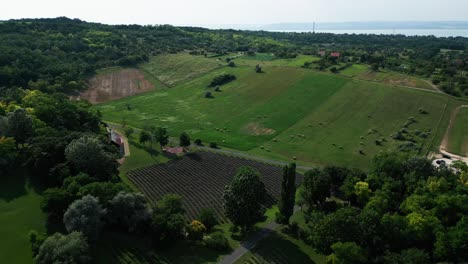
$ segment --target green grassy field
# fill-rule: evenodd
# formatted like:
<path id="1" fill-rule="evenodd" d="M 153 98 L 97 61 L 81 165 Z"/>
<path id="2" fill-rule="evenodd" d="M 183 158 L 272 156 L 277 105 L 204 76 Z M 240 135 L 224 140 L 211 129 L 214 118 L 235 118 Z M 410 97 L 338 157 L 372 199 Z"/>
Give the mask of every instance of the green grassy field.
<path id="1" fill-rule="evenodd" d="M 462 107 L 459 111 L 454 122 L 453 126 L 450 130 L 449 133 L 448 150 L 449 152 L 463 156 L 468 156 L 468 107 Z"/>
<path id="2" fill-rule="evenodd" d="M 438 135 L 438 122 L 444 113 L 445 106 L 450 100 L 448 96 L 405 88 L 346 78 L 293 67 L 265 67 L 265 73 L 257 74 L 249 66 L 239 66 L 234 68 L 223 67 L 182 83 L 173 88 L 160 91 L 154 91 L 96 106 L 102 113 L 105 120 L 116 122 L 125 119 L 130 125 L 141 128 L 151 125 L 167 127 L 171 135 L 176 137 L 183 131 L 188 132 L 193 139 L 199 138 L 206 142 L 216 142 L 220 145 L 249 152 L 253 154 L 284 160 L 291 160 L 295 156 L 300 164 L 312 165 L 337 164 L 359 167 L 366 167 L 373 156 L 379 152 L 394 147 L 400 143 L 390 139 L 390 135 L 398 131 L 409 117 L 414 117 L 417 122 L 410 126 L 411 130 L 429 131 Z M 222 92 L 213 92 L 214 98 L 208 99 L 204 97 L 208 84 L 214 77 L 224 73 L 237 75 L 237 80 L 221 87 Z M 386 141 L 382 146 L 375 145 L 375 140 L 384 137 Z M 428 109 L 428 115 L 418 114 L 418 108 Z M 432 147 L 425 139 L 424 151 Z M 127 104 L 132 106 L 132 110 L 127 110 Z M 361 149 L 364 154 L 357 153 Z M 434 142 L 440 141 L 439 136 Z"/>
<path id="3" fill-rule="evenodd" d="M 368 71 L 369 69 L 370 68 L 366 65 L 360 64 L 353 64 L 353 65 L 339 72 L 342 75 L 350 77 L 355 77 Z"/>
<path id="4" fill-rule="evenodd" d="M 434 90 L 430 83 L 420 78 L 395 72 L 385 70 L 381 70 L 377 72 L 367 71 L 361 72 L 355 76 L 359 79 L 375 81 L 380 82 L 391 85 L 395 85 L 406 86 L 425 89 Z"/>
<path id="5" fill-rule="evenodd" d="M 241 56 L 234 59 L 234 62 L 238 65 L 250 66 L 253 67 L 258 64 L 264 67 L 276 67 L 280 66 L 287 67 L 299 67 L 303 66 L 305 62 L 314 62 L 320 60 L 320 58 L 315 56 L 305 55 L 299 55 L 295 58 L 289 59 L 279 59 L 274 56 L 270 54 L 258 53 L 253 56 Z"/>
<path id="6" fill-rule="evenodd" d="M 275 263 L 308 264 L 312 263 L 319 264 L 326 263 L 326 257 L 317 253 L 313 248 L 301 241 L 279 231 L 277 231 L 259 242 L 255 248 L 244 255 L 237 261 L 234 263 L 239 264 L 260 264 Z"/>
<path id="7" fill-rule="evenodd" d="M 198 56 L 193 56 L 187 53 L 180 53 L 176 54 L 169 54 L 159 55 L 151 58 L 149 62 L 141 66 L 142 69 L 168 86 L 172 86 L 185 80 L 193 78 L 198 76 L 225 64 L 226 63 L 214 58 L 206 58 L 200 55 Z"/>
<path id="8" fill-rule="evenodd" d="M 40 204 L 41 198 L 31 186 L 26 178 L 26 173 L 19 173 L 15 175 L 2 175 L 2 183 L 0 187 L 0 263 L 31 263 L 33 262 L 28 235 L 29 231 L 33 229 L 41 233 L 45 231 L 46 216 L 40 209 Z"/>

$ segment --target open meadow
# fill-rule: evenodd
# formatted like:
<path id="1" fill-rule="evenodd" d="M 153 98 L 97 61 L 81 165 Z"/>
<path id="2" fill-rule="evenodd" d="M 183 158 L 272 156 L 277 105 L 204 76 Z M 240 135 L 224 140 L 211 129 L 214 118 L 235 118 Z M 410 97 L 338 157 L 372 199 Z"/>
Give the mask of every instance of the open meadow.
<path id="1" fill-rule="evenodd" d="M 406 148 L 416 153 L 425 154 L 440 141 L 441 120 L 446 111 L 451 111 L 452 105 L 450 97 L 442 94 L 426 92 L 408 88 L 347 78 L 297 67 L 281 66 L 264 66 L 264 73 L 256 73 L 252 66 L 243 66 L 241 62 L 251 60 L 252 64 L 275 61 L 279 65 L 293 62 L 287 61 L 262 59 L 256 60 L 245 56 L 234 60 L 238 63 L 237 67 L 221 67 L 181 83 L 173 88 L 148 92 L 143 94 L 97 105 L 105 120 L 118 123 L 125 122 L 134 127 L 145 128 L 151 125 L 167 127 L 171 136 L 176 137 L 182 132 L 187 132 L 192 139 L 200 138 L 205 142 L 215 142 L 219 145 L 248 152 L 257 155 L 288 161 L 297 160 L 299 164 L 310 165 L 340 164 L 363 168 L 368 165 L 372 157 L 379 152 L 406 144 Z M 236 76 L 236 80 L 221 86 L 219 93 L 208 87 L 213 78 L 222 74 L 231 74 Z M 401 130 L 407 134 L 406 139 L 395 140 L 391 137 Z M 204 98 L 207 91 L 212 92 L 212 98 Z M 191 56 L 204 60 L 201 56 Z"/>
<path id="2" fill-rule="evenodd" d="M 30 230 L 35 230 L 43 234 L 46 230 L 46 214 L 41 211 L 40 207 L 41 197 L 30 182 L 27 175 L 28 173 L 24 171 L 19 171 L 8 175 L 1 175 L 4 181 L 0 186 L 0 235 L 3 239 L 0 239 L 0 263 L 14 263 L 23 264 L 32 263 L 33 259 L 28 234 Z"/>

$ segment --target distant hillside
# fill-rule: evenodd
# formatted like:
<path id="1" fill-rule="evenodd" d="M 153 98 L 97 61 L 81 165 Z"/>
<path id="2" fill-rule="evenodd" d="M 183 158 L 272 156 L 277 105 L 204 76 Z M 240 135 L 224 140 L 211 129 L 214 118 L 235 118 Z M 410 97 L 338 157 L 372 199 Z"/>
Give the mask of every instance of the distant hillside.
<path id="1" fill-rule="evenodd" d="M 373 30 L 396 29 L 468 29 L 468 21 L 434 21 L 430 22 L 426 21 L 370 21 L 366 22 L 346 22 L 326 23 L 316 22 L 316 30 Z M 279 23 L 263 25 L 211 25 L 211 28 L 233 28 L 238 29 L 261 30 L 311 30 L 313 27 L 313 22 L 308 23 Z"/>

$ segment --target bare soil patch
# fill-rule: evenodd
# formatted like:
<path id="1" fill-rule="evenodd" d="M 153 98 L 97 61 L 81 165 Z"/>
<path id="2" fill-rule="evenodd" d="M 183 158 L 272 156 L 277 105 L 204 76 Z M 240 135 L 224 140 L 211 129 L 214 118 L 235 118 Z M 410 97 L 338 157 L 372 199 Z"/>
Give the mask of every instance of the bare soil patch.
<path id="1" fill-rule="evenodd" d="M 86 99 L 93 104 L 101 103 L 137 94 L 151 90 L 156 87 L 146 79 L 141 71 L 137 69 L 124 69 L 122 70 L 95 76 L 89 80 L 89 88 L 80 95 L 81 97 Z"/>
<path id="2" fill-rule="evenodd" d="M 247 134 L 252 135 L 257 135 L 255 136 L 264 135 L 271 135 L 275 133 L 276 131 L 270 128 L 264 127 L 263 125 L 256 122 L 252 122 L 243 127 L 242 131 Z"/>

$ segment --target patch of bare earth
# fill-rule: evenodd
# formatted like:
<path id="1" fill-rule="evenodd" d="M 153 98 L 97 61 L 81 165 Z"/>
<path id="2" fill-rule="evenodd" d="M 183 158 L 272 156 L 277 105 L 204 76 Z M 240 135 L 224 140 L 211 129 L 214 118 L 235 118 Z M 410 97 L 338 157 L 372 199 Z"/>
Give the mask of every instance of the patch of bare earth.
<path id="1" fill-rule="evenodd" d="M 121 70 L 96 76 L 89 80 L 89 88 L 80 95 L 81 97 L 86 99 L 93 104 L 101 103 L 145 92 L 155 88 L 153 84 L 147 80 L 145 78 L 142 72 L 137 69 L 125 69 Z"/>
<path id="2" fill-rule="evenodd" d="M 248 124 L 242 128 L 242 132 L 246 133 L 246 134 L 258 136 L 261 135 L 271 135 L 275 133 L 276 131 L 270 128 L 264 127 L 263 125 L 256 122 L 253 122 Z"/>
<path id="3" fill-rule="evenodd" d="M 390 79 L 388 81 L 389 84 L 396 85 L 404 86 L 417 87 L 417 85 L 415 81 L 407 78 L 404 78 L 400 80 Z"/>

